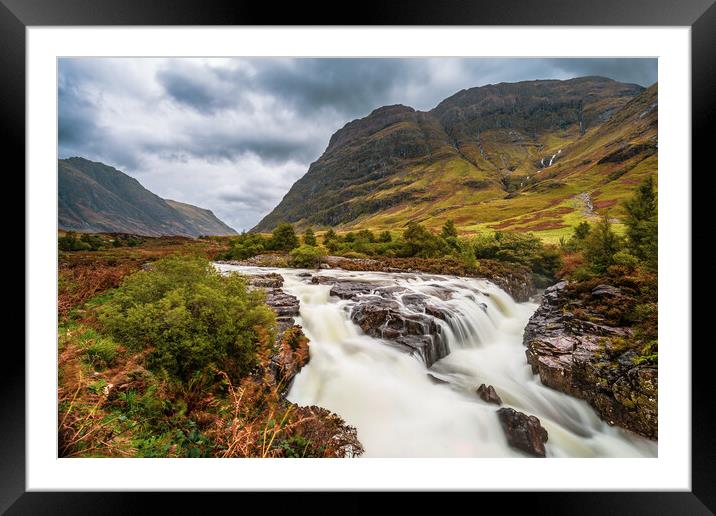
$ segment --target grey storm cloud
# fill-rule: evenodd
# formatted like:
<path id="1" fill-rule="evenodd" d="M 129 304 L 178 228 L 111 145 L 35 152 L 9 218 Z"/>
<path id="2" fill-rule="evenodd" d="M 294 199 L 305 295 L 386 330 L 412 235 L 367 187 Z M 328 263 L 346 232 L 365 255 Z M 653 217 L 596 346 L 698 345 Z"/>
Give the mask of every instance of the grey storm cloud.
<path id="1" fill-rule="evenodd" d="M 657 59 L 589 58 L 267 58 L 206 59 L 190 58 L 64 58 L 59 61 L 59 157 L 80 156 L 107 163 L 138 178 L 147 188 L 162 196 L 207 207 L 237 229 L 251 229 L 283 196 L 290 187 L 324 151 L 331 135 L 345 124 L 383 105 L 399 103 L 427 111 L 458 90 L 493 83 L 540 79 L 565 79 L 588 75 L 599 75 L 648 87 L 657 80 Z"/>
<path id="2" fill-rule="evenodd" d="M 161 70 L 157 74 L 157 79 L 164 88 L 167 94 L 175 100 L 180 103 L 193 108 L 203 113 L 212 113 L 232 106 L 238 97 L 230 95 L 224 90 L 208 83 L 203 77 L 190 72 L 182 71 L 169 68 Z"/>

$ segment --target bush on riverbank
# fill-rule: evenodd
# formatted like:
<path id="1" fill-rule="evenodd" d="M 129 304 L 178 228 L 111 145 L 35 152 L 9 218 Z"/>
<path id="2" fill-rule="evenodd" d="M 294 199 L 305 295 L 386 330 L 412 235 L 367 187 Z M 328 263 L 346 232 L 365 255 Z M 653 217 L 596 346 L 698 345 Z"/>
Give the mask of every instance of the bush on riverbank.
<path id="1" fill-rule="evenodd" d="M 324 255 L 318 247 L 303 244 L 299 247 L 294 249 L 289 253 L 291 266 L 299 268 L 320 268 L 321 260 Z"/>
<path id="2" fill-rule="evenodd" d="M 222 277 L 205 258 L 172 256 L 153 263 L 150 270 L 140 271 L 126 278 L 100 312 L 100 322 L 109 334 L 135 351 L 149 350 L 148 363 L 150 369 L 181 381 L 187 381 L 192 375 L 201 374 L 215 367 L 227 371 L 231 378 L 238 379 L 248 373 L 257 363 L 257 355 L 273 340 L 274 314 L 266 305 L 261 291 L 249 291 L 244 279 L 237 275 Z"/>

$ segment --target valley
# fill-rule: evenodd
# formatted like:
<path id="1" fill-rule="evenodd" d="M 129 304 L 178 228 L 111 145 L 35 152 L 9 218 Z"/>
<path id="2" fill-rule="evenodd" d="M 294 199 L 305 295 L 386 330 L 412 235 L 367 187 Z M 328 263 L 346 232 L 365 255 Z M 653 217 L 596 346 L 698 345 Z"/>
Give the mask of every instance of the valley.
<path id="1" fill-rule="evenodd" d="M 250 231 L 238 233 L 206 209 L 157 196 L 128 175 L 110 166 L 77 157 L 59 160 L 58 303 L 58 438 L 61 457 L 655 457 L 658 449 L 658 108 L 656 83 L 648 88 L 593 76 L 572 79 L 502 83 L 461 90 L 425 112 L 402 105 L 383 106 L 335 131 L 323 153 Z"/>

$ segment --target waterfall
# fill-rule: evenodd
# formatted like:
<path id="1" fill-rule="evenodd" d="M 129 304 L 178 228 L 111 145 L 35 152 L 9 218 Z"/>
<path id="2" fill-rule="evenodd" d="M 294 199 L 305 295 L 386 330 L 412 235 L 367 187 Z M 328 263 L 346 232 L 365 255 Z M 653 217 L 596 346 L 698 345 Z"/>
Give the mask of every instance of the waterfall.
<path id="1" fill-rule="evenodd" d="M 505 405 L 538 417 L 550 435 L 546 445 L 547 457 L 655 457 L 658 449 L 656 443 L 603 422 L 587 403 L 543 386 L 526 362 L 522 336 L 525 325 L 537 306 L 533 303 L 515 303 L 510 296 L 489 281 L 471 278 L 400 273 L 354 272 L 334 270 L 320 272 L 216 265 L 223 271 L 236 270 L 244 274 L 274 272 L 284 276 L 284 290 L 300 299 L 300 315 L 296 321 L 310 340 L 310 361 L 296 377 L 288 395 L 289 400 L 300 405 L 318 405 L 337 413 L 349 424 L 356 427 L 367 457 L 524 457 L 522 453 L 509 447 L 495 412 L 497 407 L 482 401 L 474 391 L 481 383 L 493 385 Z M 406 294 L 426 295 L 432 305 L 449 314 L 444 320 L 437 321 L 451 352 L 428 369 L 422 360 L 397 348 L 388 341 L 368 336 L 350 319 L 350 312 L 356 301 L 339 299 L 329 295 L 331 285 L 313 283 L 298 274 L 305 272 L 399 287 L 393 297 L 408 314 L 412 310 L 402 302 Z"/>

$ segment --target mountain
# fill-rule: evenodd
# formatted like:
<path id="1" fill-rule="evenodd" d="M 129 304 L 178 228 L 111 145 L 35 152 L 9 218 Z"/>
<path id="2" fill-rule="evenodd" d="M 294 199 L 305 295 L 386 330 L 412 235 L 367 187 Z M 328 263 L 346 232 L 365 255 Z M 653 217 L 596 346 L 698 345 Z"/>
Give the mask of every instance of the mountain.
<path id="1" fill-rule="evenodd" d="M 584 77 L 570 80 L 542 80 L 490 85 L 462 90 L 424 113 L 402 105 L 380 107 L 364 118 L 350 122 L 332 136 L 324 153 L 291 188 L 279 204 L 252 231 L 269 231 L 281 221 L 322 227 L 391 229 L 414 219 L 431 227 L 439 227 L 450 218 L 465 232 L 486 228 L 536 232 L 548 237 L 608 209 L 611 217 L 620 216 L 619 200 L 627 197 L 645 175 L 657 172 L 657 86 L 643 87 L 600 77 Z"/>
<path id="2" fill-rule="evenodd" d="M 78 157 L 58 160 L 58 224 L 60 229 L 89 232 L 119 232 L 151 236 L 176 235 L 195 237 L 201 235 L 218 235 L 237 234 L 234 230 L 215 217 L 211 211 L 175 201 L 165 200 L 146 189 L 135 179 L 112 167 Z"/>
<path id="3" fill-rule="evenodd" d="M 186 220 L 190 221 L 194 228 L 198 231 L 200 235 L 227 235 L 238 234 L 235 230 L 227 225 L 216 217 L 211 210 L 201 208 L 193 205 L 172 200 L 166 198 L 166 202 L 173 208 L 182 214 Z"/>

